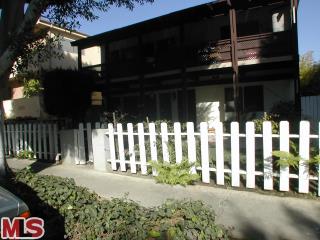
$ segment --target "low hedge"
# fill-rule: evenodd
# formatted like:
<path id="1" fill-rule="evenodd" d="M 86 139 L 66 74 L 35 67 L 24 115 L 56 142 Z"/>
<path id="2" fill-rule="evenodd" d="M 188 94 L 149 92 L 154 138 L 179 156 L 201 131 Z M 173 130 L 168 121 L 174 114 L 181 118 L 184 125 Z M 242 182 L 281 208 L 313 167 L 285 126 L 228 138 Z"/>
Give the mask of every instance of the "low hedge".
<path id="1" fill-rule="evenodd" d="M 136 240 L 146 239 L 150 240 L 159 239 L 228 239 L 228 234 L 226 230 L 216 225 L 214 211 L 199 201 L 168 201 L 159 207 L 153 208 L 146 208 L 141 206 L 136 203 L 125 198 L 108 200 L 102 199 L 96 194 L 89 191 L 85 188 L 76 186 L 74 180 L 70 179 L 51 176 L 38 175 L 33 173 L 27 169 L 17 172 L 13 182 L 6 186 L 22 198 L 29 206 L 34 216 L 43 217 L 46 223 L 46 239 L 84 239 L 88 240 L 105 239 L 138 239 Z"/>

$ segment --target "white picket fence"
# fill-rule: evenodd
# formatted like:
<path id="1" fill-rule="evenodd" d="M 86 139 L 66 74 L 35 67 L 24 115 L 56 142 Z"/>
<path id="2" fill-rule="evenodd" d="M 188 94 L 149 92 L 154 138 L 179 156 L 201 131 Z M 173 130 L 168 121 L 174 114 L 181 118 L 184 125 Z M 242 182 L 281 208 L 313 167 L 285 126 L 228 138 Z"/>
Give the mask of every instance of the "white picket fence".
<path id="1" fill-rule="evenodd" d="M 54 160 L 59 152 L 58 133 L 58 127 L 57 123 L 39 122 L 24 122 L 22 123 L 6 123 L 4 127 L 5 132 L 4 136 L 5 146 L 5 154 L 12 156 L 16 156 L 21 151 L 31 151 L 35 154 L 35 158 L 39 159 L 48 160 Z"/>
<path id="2" fill-rule="evenodd" d="M 169 133 L 167 123 L 161 123 L 161 130 L 157 132 L 155 123 L 150 123 L 146 129 L 141 122 L 136 126 L 130 123 L 125 125 L 119 124 L 115 127 L 110 123 L 106 132 L 108 139 L 107 143 L 110 150 L 110 159 L 112 170 L 129 171 L 134 174 L 139 171 L 144 175 L 148 174 L 148 160 L 156 161 L 160 158 L 167 162 L 174 162 L 178 163 L 185 159 L 193 163 L 197 161 L 201 164 L 195 167 L 191 171 L 201 173 L 202 183 L 209 183 L 213 181 L 218 185 L 226 185 L 226 181 L 231 178 L 230 186 L 239 187 L 243 184 L 247 188 L 256 188 L 258 177 L 262 182 L 262 188 L 266 190 L 272 190 L 289 191 L 295 179 L 298 193 L 309 193 L 312 184 L 320 197 L 319 178 L 319 170 L 314 175 L 310 174 L 309 167 L 306 163 L 309 158 L 311 145 L 316 144 L 318 151 L 320 135 L 310 135 L 310 123 L 301 120 L 299 134 L 290 134 L 288 122 L 280 122 L 280 134 L 273 134 L 271 122 L 263 122 L 263 134 L 256 134 L 254 122 L 247 122 L 245 126 L 245 133 L 240 133 L 238 122 L 231 123 L 230 133 L 224 133 L 223 123 L 215 123 L 214 132 L 208 130 L 208 123 L 200 123 L 200 131 L 195 131 L 194 123 L 187 123 L 186 132 L 181 132 L 181 123 L 174 123 L 174 131 Z M 278 150 L 290 152 L 289 141 L 293 139 L 299 139 L 299 154 L 303 160 L 300 161 L 299 170 L 291 173 L 289 167 L 276 167 L 272 151 Z M 174 159 L 170 159 L 168 145 L 169 137 L 174 143 Z M 256 152 L 260 143 L 262 148 L 261 159 L 256 159 Z M 244 163 L 240 161 L 241 157 L 241 149 L 245 149 Z M 157 140 L 161 142 L 161 149 L 157 149 Z M 183 151 L 183 144 L 187 144 L 187 151 Z M 214 154 L 214 163 L 209 159 Z M 262 166 L 260 170 L 256 168 L 258 164 Z M 227 159 L 226 154 L 227 150 L 230 154 Z M 156 175 L 154 169 L 151 174 Z"/>

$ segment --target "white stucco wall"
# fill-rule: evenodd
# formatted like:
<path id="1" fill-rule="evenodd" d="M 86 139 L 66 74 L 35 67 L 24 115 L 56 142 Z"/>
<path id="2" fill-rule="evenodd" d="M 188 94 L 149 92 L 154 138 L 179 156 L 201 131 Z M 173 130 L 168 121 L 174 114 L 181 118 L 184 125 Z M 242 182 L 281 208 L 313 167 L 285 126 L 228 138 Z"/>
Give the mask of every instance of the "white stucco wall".
<path id="1" fill-rule="evenodd" d="M 273 106 L 280 101 L 284 102 L 289 101 L 294 101 L 294 84 L 293 80 L 280 80 L 282 81 L 258 82 L 254 82 L 250 83 L 240 84 L 240 87 L 249 86 L 263 86 L 264 98 L 264 111 L 266 112 L 270 111 Z M 197 123 L 203 121 L 207 121 L 201 116 L 201 103 L 220 102 L 220 120 L 225 122 L 226 118 L 226 114 L 224 109 L 225 99 L 225 88 L 229 88 L 232 87 L 232 84 L 225 84 L 221 85 L 215 85 L 199 87 L 195 88 L 196 97 L 197 113 Z"/>

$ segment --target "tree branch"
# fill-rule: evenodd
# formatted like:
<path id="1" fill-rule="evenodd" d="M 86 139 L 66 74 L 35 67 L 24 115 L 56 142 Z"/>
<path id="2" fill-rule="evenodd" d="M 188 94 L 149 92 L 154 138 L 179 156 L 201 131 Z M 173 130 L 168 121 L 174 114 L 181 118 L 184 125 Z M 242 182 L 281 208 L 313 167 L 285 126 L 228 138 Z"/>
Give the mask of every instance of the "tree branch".
<path id="1" fill-rule="evenodd" d="M 35 26 L 42 13 L 47 7 L 49 3 L 49 0 L 32 0 L 28 6 L 22 22 L 13 35 L 13 39 L 19 39 L 19 44 L 22 44 L 22 47 L 28 44 L 25 40 L 25 34 L 28 33 L 33 32 Z M 15 41 L 11 41 L 4 51 L 0 58 L 0 80 L 4 81 L 7 79 L 3 77 L 6 75 L 13 65 L 15 61 L 19 55 L 19 51 L 15 48 L 17 43 Z M 18 47 L 21 49 L 21 46 Z"/>

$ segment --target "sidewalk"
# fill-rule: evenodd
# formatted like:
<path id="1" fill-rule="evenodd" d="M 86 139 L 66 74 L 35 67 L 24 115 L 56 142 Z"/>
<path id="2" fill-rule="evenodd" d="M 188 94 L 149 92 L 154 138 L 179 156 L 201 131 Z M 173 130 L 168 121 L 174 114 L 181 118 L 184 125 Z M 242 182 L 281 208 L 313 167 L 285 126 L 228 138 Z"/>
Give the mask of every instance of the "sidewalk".
<path id="1" fill-rule="evenodd" d="M 122 197 L 127 193 L 129 198 L 147 207 L 159 205 L 167 199 L 187 199 L 200 200 L 213 207 L 217 216 L 217 222 L 227 227 L 233 227 L 232 235 L 236 238 L 253 239 L 264 240 L 265 239 L 311 240 L 320 239 L 320 200 L 308 200 L 285 197 L 279 197 L 259 194 L 250 192 L 230 190 L 204 186 L 189 186 L 185 188 L 180 186 L 171 187 L 166 185 L 156 184 L 154 179 L 125 176 L 119 174 L 98 172 L 93 170 L 88 166 L 74 166 L 37 164 L 27 160 L 20 160 L 8 159 L 9 166 L 13 169 L 20 169 L 28 165 L 32 164 L 39 173 L 43 174 L 74 178 L 77 184 L 89 188 L 105 198 Z"/>

